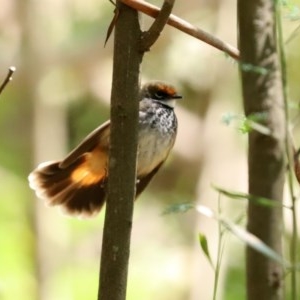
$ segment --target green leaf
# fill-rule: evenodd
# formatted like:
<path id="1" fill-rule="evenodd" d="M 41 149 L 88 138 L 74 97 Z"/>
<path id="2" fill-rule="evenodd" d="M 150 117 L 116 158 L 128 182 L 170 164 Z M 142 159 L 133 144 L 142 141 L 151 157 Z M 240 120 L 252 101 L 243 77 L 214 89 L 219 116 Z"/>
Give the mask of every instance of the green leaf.
<path id="1" fill-rule="evenodd" d="M 248 120 L 245 118 L 241 123 L 239 127 L 238 128 L 239 131 L 244 134 L 250 133 L 252 131 L 252 127 L 249 124 Z"/>
<path id="2" fill-rule="evenodd" d="M 248 133 L 254 130 L 259 132 L 265 135 L 271 135 L 271 131 L 267 126 L 263 124 L 267 119 L 267 113 L 265 112 L 259 112 L 251 114 L 248 116 L 240 115 L 229 112 L 222 115 L 221 122 L 228 126 L 234 121 L 238 121 L 238 130 L 242 133 Z"/>
<path id="3" fill-rule="evenodd" d="M 251 72 L 263 75 L 266 75 L 268 73 L 268 69 L 263 67 L 257 66 L 250 64 L 245 63 L 241 63 L 241 69 L 245 72 Z"/>
<path id="4" fill-rule="evenodd" d="M 232 233 L 238 238 L 252 248 L 269 258 L 275 261 L 288 268 L 292 265 L 281 256 L 268 246 L 262 241 L 259 238 L 247 231 L 243 228 L 235 224 L 228 220 L 222 219 L 221 221 L 223 225 L 224 226 Z"/>
<path id="5" fill-rule="evenodd" d="M 216 214 L 208 207 L 199 204 L 196 208 L 198 212 L 210 218 L 212 218 L 218 221 L 228 230 L 232 233 L 238 238 L 250 247 L 287 268 L 291 268 L 291 264 L 287 261 L 281 256 L 257 237 L 240 226 L 237 225 L 223 217 Z"/>
<path id="6" fill-rule="evenodd" d="M 214 269 L 214 267 L 210 254 L 209 250 L 208 245 L 207 239 L 205 235 L 201 233 L 199 233 L 198 238 L 199 238 L 199 242 L 202 250 L 209 262 L 213 269 Z"/>
<path id="7" fill-rule="evenodd" d="M 164 215 L 168 214 L 177 213 L 184 213 L 191 209 L 195 208 L 194 207 L 191 203 L 180 203 L 182 204 L 177 204 L 171 205 L 166 209 L 164 210 L 162 214 Z"/>
<path id="8" fill-rule="evenodd" d="M 288 12 L 286 16 L 286 18 L 287 18 L 291 21 L 295 21 L 299 20 L 300 16 L 300 10 L 298 6 L 297 5 L 289 4 L 285 3 L 287 4 L 284 4 L 288 10 Z"/>
<path id="9" fill-rule="evenodd" d="M 267 135 L 271 135 L 271 130 L 267 126 L 263 124 L 267 119 L 267 113 L 265 112 L 256 112 L 258 113 L 253 113 L 242 119 L 242 122 L 239 128 L 239 130 L 243 133 L 248 133 L 254 130 L 262 134 Z"/>
<path id="10" fill-rule="evenodd" d="M 260 197 L 241 192 L 231 191 L 215 186 L 213 186 L 214 189 L 220 193 L 232 199 L 247 199 L 252 202 L 259 205 L 263 206 L 272 207 L 282 207 L 289 208 L 291 207 L 283 205 L 277 201 L 269 199 L 264 197 Z"/>
<path id="11" fill-rule="evenodd" d="M 249 128 L 247 132 L 254 130 L 264 135 L 268 135 L 267 136 L 271 135 L 271 129 L 266 126 L 262 124 L 247 119 L 245 122 L 245 126 L 248 128 Z"/>
<path id="12" fill-rule="evenodd" d="M 231 112 L 226 112 L 228 113 L 223 114 L 221 118 L 221 122 L 228 126 L 233 122 L 231 121 L 233 121 L 239 118 L 239 116 Z"/>

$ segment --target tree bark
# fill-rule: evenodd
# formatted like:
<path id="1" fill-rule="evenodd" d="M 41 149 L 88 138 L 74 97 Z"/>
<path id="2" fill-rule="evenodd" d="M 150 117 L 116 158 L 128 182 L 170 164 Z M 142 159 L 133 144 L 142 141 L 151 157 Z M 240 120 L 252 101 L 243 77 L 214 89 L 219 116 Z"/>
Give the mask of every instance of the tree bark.
<path id="1" fill-rule="evenodd" d="M 282 86 L 279 58 L 276 45 L 276 20 L 275 16 L 276 6 L 276 0 L 254 0 L 250 1 L 238 0 L 239 42 L 241 54 L 241 61 L 240 66 L 244 104 L 246 116 L 262 113 L 263 119 L 262 123 L 270 129 L 270 135 L 266 135 L 253 130 L 249 134 L 248 166 L 249 184 L 249 193 L 252 195 L 265 197 L 282 204 L 284 177 L 284 143 L 285 135 L 284 126 L 285 122 Z M 248 247 L 246 251 L 247 283 L 247 296 L 249 300 L 260 299 L 283 299 L 283 272 L 282 267 L 265 256 Z M 248 230 L 262 240 L 280 255 L 282 251 L 282 208 L 266 207 L 249 202 L 248 213 Z"/>
<path id="2" fill-rule="evenodd" d="M 117 3 L 118 17 L 115 26 L 114 57 L 113 70 L 113 80 L 111 98 L 111 143 L 109 167 L 108 192 L 103 238 L 98 299 L 105 300 L 124 300 L 126 297 L 126 292 L 131 230 L 132 225 L 133 203 L 135 196 L 136 166 L 138 117 L 139 72 L 142 55 L 139 49 L 139 44 L 141 33 L 137 12 L 118 1 Z"/>

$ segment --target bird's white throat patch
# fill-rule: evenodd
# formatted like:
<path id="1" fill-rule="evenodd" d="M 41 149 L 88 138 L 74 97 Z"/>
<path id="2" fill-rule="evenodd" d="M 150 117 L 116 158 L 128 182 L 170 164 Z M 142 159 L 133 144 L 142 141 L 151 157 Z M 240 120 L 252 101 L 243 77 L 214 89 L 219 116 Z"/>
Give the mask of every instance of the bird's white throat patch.
<path id="1" fill-rule="evenodd" d="M 155 101 L 167 106 L 171 108 L 174 108 L 176 104 L 176 99 L 172 99 L 168 100 L 155 100 Z"/>

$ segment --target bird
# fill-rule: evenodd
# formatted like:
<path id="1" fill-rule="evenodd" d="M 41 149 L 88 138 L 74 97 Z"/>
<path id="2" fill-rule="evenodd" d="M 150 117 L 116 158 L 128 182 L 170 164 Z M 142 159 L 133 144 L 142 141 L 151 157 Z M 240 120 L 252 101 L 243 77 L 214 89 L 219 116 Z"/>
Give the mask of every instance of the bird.
<path id="1" fill-rule="evenodd" d="M 60 206 L 63 212 L 69 215 L 83 218 L 92 217 L 98 214 L 103 206 L 107 195 L 107 187 L 110 140 L 110 119 L 94 130 L 73 150 L 61 161 L 50 161 L 42 163 L 28 175 L 29 187 L 34 190 L 37 197 L 43 200 L 50 206 Z M 139 99 L 138 138 L 137 165 L 136 198 L 140 195 L 166 160 L 175 142 L 178 124 L 174 109 L 176 100 L 183 98 L 172 84 L 161 81 L 153 80 L 146 83 L 140 88 Z"/>

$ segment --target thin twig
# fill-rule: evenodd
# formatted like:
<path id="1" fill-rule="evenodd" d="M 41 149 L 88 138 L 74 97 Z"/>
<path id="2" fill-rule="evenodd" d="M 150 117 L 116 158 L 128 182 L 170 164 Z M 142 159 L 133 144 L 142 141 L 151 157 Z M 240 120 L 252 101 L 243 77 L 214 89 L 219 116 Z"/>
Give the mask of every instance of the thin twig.
<path id="1" fill-rule="evenodd" d="M 293 142 L 293 137 L 289 129 L 289 124 L 290 120 L 288 102 L 287 73 L 286 57 L 285 52 L 283 37 L 282 26 L 282 20 L 280 3 L 275 2 L 276 16 L 278 37 L 278 41 L 281 69 L 281 73 L 284 103 L 285 123 L 285 138 L 284 142 L 285 146 L 285 150 L 287 157 L 287 172 L 288 186 L 292 204 L 292 234 L 290 244 L 290 259 L 293 266 L 291 273 L 291 299 L 298 299 L 297 290 L 298 289 L 297 282 L 297 271 L 295 267 L 298 261 L 298 234 L 297 205 L 297 199 L 295 195 L 295 192 L 293 180 L 293 165 L 296 177 L 299 183 L 299 167 L 298 154 L 295 149 L 295 146 Z"/>
<path id="2" fill-rule="evenodd" d="M 106 45 L 106 44 L 109 39 L 114 28 L 117 20 L 119 16 L 119 10 L 120 9 L 116 8 L 115 7 L 114 14 L 113 18 L 108 28 L 106 38 L 104 44 L 104 48 Z"/>
<path id="3" fill-rule="evenodd" d="M 0 88 L 0 96 L 1 94 L 7 85 L 12 79 L 12 76 L 15 71 L 16 71 L 16 68 L 13 66 L 11 66 L 8 71 L 7 75 L 5 79 L 1 85 Z"/>
<path id="4" fill-rule="evenodd" d="M 114 28 L 119 15 L 119 9 L 118 9 L 116 4 L 113 0 L 109 0 L 110 3 L 115 7 L 114 11 L 114 15 L 112 20 L 108 28 L 105 41 L 104 43 L 104 47 L 106 46 L 107 42 L 109 39 Z"/>
<path id="5" fill-rule="evenodd" d="M 149 29 L 149 30 L 143 33 L 141 41 L 141 50 L 142 52 L 149 51 L 151 46 L 153 45 L 158 38 L 163 29 L 167 23 L 172 11 L 174 4 L 175 0 L 165 0 L 159 13 L 157 17 Z"/>
<path id="6" fill-rule="evenodd" d="M 201 29 L 196 27 L 174 15 L 170 15 L 170 16 L 167 22 L 170 26 L 174 27 L 181 31 L 198 39 L 224 52 L 236 60 L 240 59 L 239 58 L 239 50 L 227 43 L 226 43 L 210 34 Z M 129 6 L 150 16 L 157 19 L 160 10 L 159 8 L 142 0 L 119 0 Z"/>

